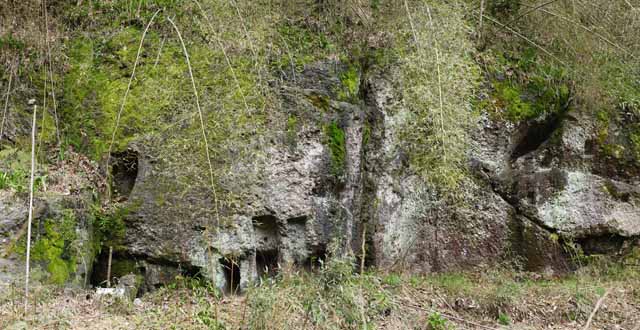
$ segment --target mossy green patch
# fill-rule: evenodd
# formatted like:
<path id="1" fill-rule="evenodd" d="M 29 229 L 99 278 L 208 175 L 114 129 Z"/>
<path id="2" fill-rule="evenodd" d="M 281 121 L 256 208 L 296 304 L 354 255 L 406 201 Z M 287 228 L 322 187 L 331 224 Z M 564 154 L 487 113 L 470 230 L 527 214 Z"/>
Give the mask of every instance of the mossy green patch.
<path id="1" fill-rule="evenodd" d="M 344 173 L 346 164 L 346 138 L 344 130 L 334 121 L 325 126 L 324 130 L 326 138 L 326 144 L 329 149 L 331 164 L 331 173 L 338 178 L 342 177 Z"/>
<path id="2" fill-rule="evenodd" d="M 47 219 L 44 223 L 44 234 L 34 243 L 31 253 L 34 261 L 40 261 L 46 264 L 46 268 L 50 275 L 49 282 L 60 285 L 65 283 L 76 270 L 76 259 L 73 245 L 76 239 L 76 221 L 74 213 L 70 210 L 66 210 L 60 218 L 56 219 Z"/>
<path id="3" fill-rule="evenodd" d="M 340 74 L 340 80 L 342 85 L 338 92 L 338 99 L 342 101 L 346 101 L 353 102 L 357 100 L 358 96 L 360 81 L 360 74 L 359 70 L 357 66 L 351 65 L 347 70 Z"/>

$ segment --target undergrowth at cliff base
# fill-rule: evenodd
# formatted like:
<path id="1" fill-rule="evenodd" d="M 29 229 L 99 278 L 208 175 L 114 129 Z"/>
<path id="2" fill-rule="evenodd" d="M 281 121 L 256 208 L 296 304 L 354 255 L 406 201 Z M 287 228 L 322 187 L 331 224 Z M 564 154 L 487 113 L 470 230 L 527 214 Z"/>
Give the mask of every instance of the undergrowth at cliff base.
<path id="1" fill-rule="evenodd" d="M 105 297 L 100 298 L 85 290 L 67 290 L 46 286 L 36 286 L 34 300 L 40 313 L 24 318 L 22 312 L 21 289 L 15 288 L 0 299 L 0 328 L 22 323 L 35 328 L 52 327 L 75 329 L 89 328 L 96 329 L 253 329 L 475 329 L 505 327 L 509 329 L 574 329 L 582 327 L 600 298 L 609 293 L 593 319 L 593 329 L 617 326 L 628 327 L 639 323 L 637 300 L 640 294 L 640 272 L 633 256 L 624 261 L 625 266 L 608 262 L 594 262 L 562 277 L 552 277 L 505 268 L 497 268 L 465 273 L 445 273 L 422 276 L 379 272 L 354 273 L 351 261 L 332 260 L 314 272 L 285 270 L 273 278 L 265 278 L 239 295 L 222 295 L 207 282 L 178 276 L 173 283 L 143 296 L 136 302 Z"/>

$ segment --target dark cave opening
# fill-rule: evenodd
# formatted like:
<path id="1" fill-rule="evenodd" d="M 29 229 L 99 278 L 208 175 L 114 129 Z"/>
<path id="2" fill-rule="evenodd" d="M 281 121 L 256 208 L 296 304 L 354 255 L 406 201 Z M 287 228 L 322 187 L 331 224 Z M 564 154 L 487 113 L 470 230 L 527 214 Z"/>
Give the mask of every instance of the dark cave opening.
<path id="1" fill-rule="evenodd" d="M 549 140 L 559 127 L 560 129 L 562 118 L 556 115 L 554 115 L 549 117 L 546 121 L 529 123 L 520 130 L 520 137 L 511 154 L 511 159 L 514 160 L 527 154 L 539 148 L 544 143 Z"/>
<path id="2" fill-rule="evenodd" d="M 268 277 L 273 277 L 277 274 L 279 266 L 278 261 L 278 254 L 277 250 L 269 250 L 265 251 L 256 251 L 256 263 L 257 273 L 259 278 Z"/>
<path id="3" fill-rule="evenodd" d="M 617 234 L 602 234 L 598 235 L 592 236 L 576 239 L 576 241 L 580 246 L 585 255 L 614 255 L 622 250 L 625 240 L 625 238 Z"/>
<path id="4" fill-rule="evenodd" d="M 134 274 L 138 275 L 144 273 L 144 267 L 134 258 L 130 256 L 120 254 L 114 252 L 112 256 L 110 277 L 111 281 L 111 286 L 114 286 L 117 279 L 128 274 Z M 91 275 L 89 281 L 92 287 L 107 287 L 109 249 L 103 249 L 100 254 L 96 258 L 92 268 Z"/>
<path id="5" fill-rule="evenodd" d="M 225 286 L 223 290 L 226 293 L 231 294 L 235 294 L 239 293 L 240 282 L 241 278 L 239 262 L 234 258 L 228 257 L 219 259 L 223 269 L 223 273 L 225 280 Z"/>
<path id="6" fill-rule="evenodd" d="M 112 159 L 113 159 L 111 171 L 112 174 L 111 187 L 114 197 L 121 199 L 127 199 L 135 185 L 138 174 L 138 152 L 128 148 L 126 151 L 115 153 L 111 155 Z"/>

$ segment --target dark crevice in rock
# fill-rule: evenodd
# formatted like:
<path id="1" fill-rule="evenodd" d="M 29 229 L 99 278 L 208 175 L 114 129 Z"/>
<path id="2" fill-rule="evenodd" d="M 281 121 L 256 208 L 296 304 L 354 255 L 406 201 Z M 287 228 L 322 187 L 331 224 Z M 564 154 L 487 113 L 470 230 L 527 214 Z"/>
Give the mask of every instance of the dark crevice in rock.
<path id="1" fill-rule="evenodd" d="M 135 185 L 138 174 L 138 152 L 131 149 L 121 152 L 112 154 L 111 156 L 113 160 L 112 171 L 112 177 L 111 188 L 116 199 L 121 199 L 126 200 L 131 193 Z"/>
<path id="2" fill-rule="evenodd" d="M 166 259 L 150 258 L 146 256 L 132 254 L 125 252 L 119 251 L 113 253 L 111 265 L 111 284 L 117 283 L 118 279 L 130 274 L 138 276 L 141 280 L 140 287 L 138 291 L 139 296 L 147 292 L 152 291 L 164 285 L 166 285 L 174 281 L 177 275 L 192 278 L 198 278 L 202 277 L 201 268 L 185 263 L 176 262 Z M 92 272 L 90 278 L 90 284 L 94 287 L 106 287 L 108 270 L 108 249 L 104 249 L 97 257 L 92 268 Z"/>
<path id="3" fill-rule="evenodd" d="M 483 178 L 484 180 L 488 180 L 488 186 L 490 186 L 493 193 L 499 197 L 513 208 L 516 216 L 520 216 L 526 219 L 532 223 L 551 233 L 557 234 L 559 232 L 554 228 L 550 227 L 543 222 L 534 217 L 528 215 L 528 212 L 522 209 L 518 200 L 509 194 L 500 189 L 500 184 L 497 184 L 493 179 L 487 178 Z"/>
<path id="4" fill-rule="evenodd" d="M 255 245 L 257 251 L 263 251 L 276 250 L 279 244 L 278 225 L 276 216 L 271 215 L 260 215 L 252 218 L 255 236 Z"/>
<path id="5" fill-rule="evenodd" d="M 307 216 L 299 216 L 301 217 L 296 217 L 288 219 L 287 218 L 287 222 L 290 224 L 299 225 L 305 225 L 307 220 Z"/>

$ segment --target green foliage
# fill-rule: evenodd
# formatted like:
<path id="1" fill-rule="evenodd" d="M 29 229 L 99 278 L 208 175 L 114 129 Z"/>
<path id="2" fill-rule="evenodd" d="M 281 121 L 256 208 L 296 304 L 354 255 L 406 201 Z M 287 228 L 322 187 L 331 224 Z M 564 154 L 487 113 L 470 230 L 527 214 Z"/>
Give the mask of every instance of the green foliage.
<path id="1" fill-rule="evenodd" d="M 471 110 L 471 103 L 478 81 L 479 69 L 469 54 L 473 47 L 469 37 L 465 16 L 469 8 L 463 3 L 431 3 L 417 2 L 406 17 L 397 45 L 400 67 L 403 102 L 401 106 L 407 109 L 408 113 L 402 117 L 399 146 L 407 151 L 412 169 L 424 179 L 434 185 L 441 194 L 456 194 L 467 173 L 467 160 L 466 156 L 469 143 L 469 134 L 475 115 Z M 409 16 L 412 20 L 415 31 L 410 27 Z"/>
<path id="2" fill-rule="evenodd" d="M 212 309 L 208 308 L 209 309 L 203 309 L 197 312 L 195 316 L 197 322 L 204 325 L 207 329 L 214 330 L 222 330 L 227 329 L 223 322 L 216 317 Z"/>
<path id="3" fill-rule="evenodd" d="M 515 123 L 538 118 L 548 114 L 562 114 L 569 110 L 569 102 L 571 95 L 571 89 L 568 74 L 562 67 L 552 64 L 540 63 L 535 49 L 529 48 L 518 58 L 512 58 L 502 55 L 491 57 L 486 53 L 484 60 L 493 87 L 490 102 L 507 119 Z"/>
<path id="4" fill-rule="evenodd" d="M 453 294 L 468 293 L 473 286 L 473 284 L 464 274 L 458 273 L 446 273 L 442 274 L 439 274 L 428 279 L 435 285 Z"/>
<path id="5" fill-rule="evenodd" d="M 601 73 L 599 78 L 608 95 L 617 109 L 629 110 L 636 113 L 640 112 L 640 80 L 636 78 L 640 75 L 640 69 L 632 63 L 618 59 L 614 59 L 608 58 L 603 54 L 599 64 Z"/>
<path id="6" fill-rule="evenodd" d="M 499 324 L 506 326 L 510 325 L 511 323 L 511 319 L 508 314 L 503 313 L 499 313 L 498 320 L 497 320 Z"/>
<path id="7" fill-rule="evenodd" d="M 10 50 L 9 49 L 21 50 L 25 48 L 25 43 L 22 41 L 16 38 L 13 35 L 9 34 L 8 35 L 2 36 L 0 38 L 0 49 Z"/>
<path id="8" fill-rule="evenodd" d="M 427 329 L 432 330 L 446 330 L 450 329 L 450 328 L 446 319 L 439 313 L 437 312 L 433 312 L 435 313 L 430 314 L 427 320 Z"/>
<path id="9" fill-rule="evenodd" d="M 17 193 L 23 193 L 28 191 L 29 187 L 31 159 L 28 151 L 8 147 L 0 151 L 0 190 L 4 189 L 8 189 Z M 34 173 L 34 192 L 39 190 L 46 184 L 47 174 L 40 172 Z"/>
<path id="10" fill-rule="evenodd" d="M 338 92 L 338 99 L 345 101 L 353 101 L 357 99 L 359 90 L 360 80 L 360 75 L 359 70 L 357 66 L 352 65 L 344 72 L 340 76 L 340 80 L 342 84 L 342 88 Z"/>
<path id="11" fill-rule="evenodd" d="M 117 205 L 112 206 L 108 208 L 104 208 L 94 204 L 92 207 L 92 214 L 94 230 L 97 243 L 103 246 L 118 246 L 125 235 L 125 225 L 124 220 L 131 209 Z"/>
<path id="12" fill-rule="evenodd" d="M 492 16 L 501 17 L 507 17 L 517 13 L 520 8 L 520 1 L 514 0 L 496 0 L 492 1 L 487 1 L 487 10 Z"/>
<path id="13" fill-rule="evenodd" d="M 290 114 L 287 119 L 286 128 L 286 132 L 287 144 L 292 147 L 295 147 L 297 138 L 298 126 L 298 120 L 296 116 L 292 114 Z"/>
<path id="14" fill-rule="evenodd" d="M 338 178 L 343 177 L 346 164 L 346 143 L 344 130 L 334 121 L 325 126 L 324 130 L 326 138 L 326 143 L 329 149 L 331 164 L 331 174 Z"/>
<path id="15" fill-rule="evenodd" d="M 535 112 L 530 103 L 522 100 L 522 92 L 518 88 L 507 83 L 495 83 L 494 87 L 496 91 L 496 98 L 505 105 L 506 114 L 509 119 L 515 122 L 537 117 L 539 114 Z"/>

